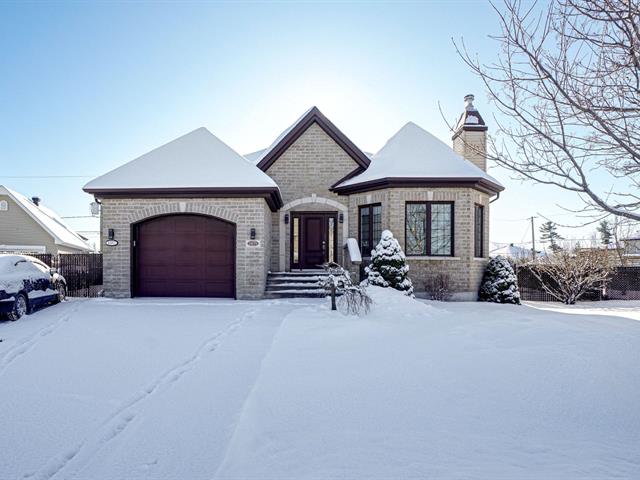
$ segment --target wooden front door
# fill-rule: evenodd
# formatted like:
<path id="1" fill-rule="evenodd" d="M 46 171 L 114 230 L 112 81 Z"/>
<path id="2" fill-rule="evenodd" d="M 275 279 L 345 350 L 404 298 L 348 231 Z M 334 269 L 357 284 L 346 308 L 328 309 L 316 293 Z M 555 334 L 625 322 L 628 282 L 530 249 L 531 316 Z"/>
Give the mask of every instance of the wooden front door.
<path id="1" fill-rule="evenodd" d="M 336 213 L 316 212 L 292 213 L 291 228 L 291 269 L 314 269 L 321 268 L 322 264 L 328 261 L 336 261 L 337 237 L 337 217 Z"/>

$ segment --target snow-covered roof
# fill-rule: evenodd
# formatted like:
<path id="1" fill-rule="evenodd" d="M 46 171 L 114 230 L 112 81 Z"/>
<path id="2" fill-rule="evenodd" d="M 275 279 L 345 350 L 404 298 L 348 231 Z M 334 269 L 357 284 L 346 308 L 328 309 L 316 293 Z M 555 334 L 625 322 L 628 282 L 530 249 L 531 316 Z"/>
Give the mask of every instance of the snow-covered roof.
<path id="1" fill-rule="evenodd" d="M 69 247 L 85 251 L 92 251 L 92 249 L 79 234 L 75 232 L 55 212 L 44 206 L 41 202 L 37 205 L 32 201 L 23 195 L 4 186 L 0 185 L 0 195 L 7 195 L 47 232 L 53 237 L 55 244 Z"/>
<path id="2" fill-rule="evenodd" d="M 260 155 L 256 157 L 255 162 L 257 164 L 279 144 L 285 136 L 291 132 L 300 122 L 304 118 L 316 107 L 311 107 L 306 111 L 299 117 L 279 135 L 269 147 L 261 151 L 260 150 Z M 257 151 L 253 153 L 258 153 Z"/>
<path id="3" fill-rule="evenodd" d="M 253 164 L 219 139 L 205 128 L 201 127 L 145 154 L 85 184 L 84 190 L 93 193 L 101 191 L 120 190 L 202 188 L 278 188 L 272 179 Z"/>
<path id="4" fill-rule="evenodd" d="M 257 151 L 245 154 L 244 155 L 245 158 L 252 163 L 257 164 L 263 156 L 265 153 L 267 149 L 262 149 Z"/>
<path id="5" fill-rule="evenodd" d="M 495 248 L 490 251 L 490 256 L 493 257 L 502 256 L 511 258 L 516 259 L 525 259 L 531 257 L 531 249 L 525 247 L 519 246 L 512 244 L 510 244 Z M 547 255 L 543 252 L 537 251 L 536 257 L 543 257 Z"/>
<path id="6" fill-rule="evenodd" d="M 412 122 L 409 122 L 387 141 L 380 151 L 372 156 L 370 166 L 362 173 L 341 183 L 337 188 L 386 178 L 403 179 L 442 179 L 483 180 L 488 182 L 501 191 L 503 186 L 494 178 L 475 165 L 458 154 L 451 148 L 436 137 Z"/>

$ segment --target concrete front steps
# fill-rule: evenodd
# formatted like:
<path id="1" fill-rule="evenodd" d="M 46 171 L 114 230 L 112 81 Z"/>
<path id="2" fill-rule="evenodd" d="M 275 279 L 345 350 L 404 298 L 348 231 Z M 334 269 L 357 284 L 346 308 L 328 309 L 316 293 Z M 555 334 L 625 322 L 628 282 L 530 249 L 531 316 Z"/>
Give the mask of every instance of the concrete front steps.
<path id="1" fill-rule="evenodd" d="M 265 292 L 265 298 L 315 298 L 327 296 L 325 289 L 321 287 L 320 282 L 329 275 L 323 270 L 296 270 L 291 272 L 269 272 L 267 280 L 267 284 Z"/>

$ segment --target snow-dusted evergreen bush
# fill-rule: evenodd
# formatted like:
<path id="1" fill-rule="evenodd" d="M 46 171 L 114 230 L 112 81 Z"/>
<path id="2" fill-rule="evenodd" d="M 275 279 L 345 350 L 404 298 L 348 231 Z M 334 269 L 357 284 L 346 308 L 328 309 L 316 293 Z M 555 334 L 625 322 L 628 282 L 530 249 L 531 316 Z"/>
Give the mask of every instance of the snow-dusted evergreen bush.
<path id="1" fill-rule="evenodd" d="M 517 277 L 508 259 L 502 256 L 497 256 L 490 260 L 485 271 L 479 293 L 479 300 L 488 302 L 520 304 L 520 295 L 517 283 Z"/>
<path id="2" fill-rule="evenodd" d="M 370 285 L 384 287 L 390 287 L 403 292 L 408 296 L 412 296 L 414 291 L 412 283 L 408 276 L 409 268 L 407 264 L 405 255 L 398 242 L 394 237 L 391 231 L 386 230 L 381 233 L 381 239 L 375 248 L 371 251 L 371 264 L 365 270 L 367 277 L 366 282 Z"/>

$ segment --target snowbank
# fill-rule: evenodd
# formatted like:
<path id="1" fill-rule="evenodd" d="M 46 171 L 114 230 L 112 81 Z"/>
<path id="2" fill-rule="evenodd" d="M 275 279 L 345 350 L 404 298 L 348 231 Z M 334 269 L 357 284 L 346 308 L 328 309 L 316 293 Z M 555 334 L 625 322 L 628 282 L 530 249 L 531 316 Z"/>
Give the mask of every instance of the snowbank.
<path id="1" fill-rule="evenodd" d="M 615 326 L 596 321 L 587 322 L 517 306 L 467 303 L 425 305 L 390 289 L 371 288 L 376 304 L 370 316 L 348 319 L 323 308 L 306 308 L 287 315 L 244 409 L 226 457 L 215 478 L 233 480 L 241 478 L 318 479 L 336 478 L 471 479 L 505 478 L 530 479 L 558 478 L 567 479 L 637 478 L 639 474 L 640 410 L 636 404 L 640 389 L 640 326 L 633 322 L 619 320 Z"/>
<path id="2" fill-rule="evenodd" d="M 67 302 L 14 323 L 0 321 L 0 450 L 0 478 L 129 479 L 167 480 L 172 479 L 451 479 L 586 480 L 640 477 L 640 322 L 597 315 L 570 315 L 522 306 L 481 303 L 420 302 L 391 289 L 370 287 L 374 303 L 370 316 L 349 317 L 330 311 L 328 299 L 243 302 L 189 299 L 97 300 Z"/>

